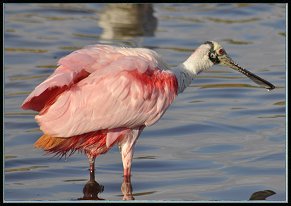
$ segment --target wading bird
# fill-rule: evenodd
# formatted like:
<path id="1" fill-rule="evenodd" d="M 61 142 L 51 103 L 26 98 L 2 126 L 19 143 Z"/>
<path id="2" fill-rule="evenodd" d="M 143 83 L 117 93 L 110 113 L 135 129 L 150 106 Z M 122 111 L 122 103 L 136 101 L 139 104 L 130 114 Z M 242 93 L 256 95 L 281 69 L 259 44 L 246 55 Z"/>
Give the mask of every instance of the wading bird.
<path id="1" fill-rule="evenodd" d="M 130 177 L 135 143 L 145 127 L 151 126 L 159 120 L 178 94 L 182 93 L 196 75 L 216 64 L 225 65 L 244 74 L 256 83 L 270 90 L 275 88 L 272 84 L 236 64 L 228 55 L 221 45 L 213 41 L 207 41 L 198 47 L 185 62 L 170 70 L 155 51 L 143 48 L 128 48 L 105 45 L 92 45 L 73 52 L 59 60 L 57 69 L 28 96 L 22 105 L 22 109 L 31 109 L 40 112 L 35 118 L 44 134 L 35 143 L 35 147 L 40 148 L 48 152 L 63 156 L 78 151 L 84 152 L 88 157 L 90 165 L 90 172 L 94 172 L 94 165 L 96 157 L 107 152 L 113 145 L 118 144 L 120 149 L 124 171 L 124 177 Z"/>

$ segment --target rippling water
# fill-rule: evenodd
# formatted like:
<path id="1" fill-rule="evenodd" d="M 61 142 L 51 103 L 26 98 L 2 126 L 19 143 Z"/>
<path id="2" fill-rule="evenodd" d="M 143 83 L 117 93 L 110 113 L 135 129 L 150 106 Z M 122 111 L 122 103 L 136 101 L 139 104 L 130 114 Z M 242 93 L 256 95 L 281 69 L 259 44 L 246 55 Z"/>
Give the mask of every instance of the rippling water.
<path id="1" fill-rule="evenodd" d="M 38 200 L 61 201 L 74 201 L 83 196 L 83 188 L 89 178 L 88 163 L 84 155 L 76 154 L 68 159 L 61 159 L 45 156 L 43 152 L 33 148 L 33 144 L 42 134 L 34 119 L 35 112 L 21 110 L 20 106 L 29 93 L 54 70 L 58 59 L 74 50 L 90 44 L 102 43 L 151 48 L 160 53 L 169 65 L 175 65 L 185 60 L 191 53 L 195 47 L 208 40 L 214 40 L 221 43 L 234 60 L 258 75 L 274 84 L 277 88 L 270 92 L 258 86 L 240 74 L 223 67 L 216 66 L 194 79 L 191 86 L 179 96 L 160 121 L 155 125 L 145 130 L 137 142 L 133 165 L 133 175 L 131 179 L 133 195 L 136 200 L 189 200 L 193 201 L 228 200 L 240 201 L 248 200 L 255 191 L 270 190 L 276 192 L 266 199 L 272 201 L 286 201 L 286 51 L 285 47 L 286 35 L 285 4 L 158 4 L 138 6 L 109 4 L 65 4 L 4 4 L 4 11 L 4 53 L 5 97 L 4 114 L 4 170 L 5 174 L 4 197 L 5 201 L 33 201 Z M 123 196 L 120 188 L 123 180 L 121 159 L 118 148 L 113 148 L 110 152 L 96 159 L 96 181 L 105 187 L 98 197 L 108 200 L 121 200 Z"/>

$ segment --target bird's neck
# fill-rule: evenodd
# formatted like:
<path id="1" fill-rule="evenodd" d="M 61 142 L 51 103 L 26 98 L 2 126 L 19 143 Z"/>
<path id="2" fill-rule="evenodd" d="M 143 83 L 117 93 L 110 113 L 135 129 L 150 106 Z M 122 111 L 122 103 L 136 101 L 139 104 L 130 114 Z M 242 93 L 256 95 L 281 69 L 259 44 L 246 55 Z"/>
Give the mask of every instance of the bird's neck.
<path id="1" fill-rule="evenodd" d="M 177 79 L 178 83 L 178 94 L 183 92 L 191 83 L 193 78 L 194 78 L 201 72 L 211 67 L 213 65 L 209 64 L 199 64 L 199 61 L 194 63 L 194 62 L 191 61 L 191 63 L 186 60 L 184 63 L 180 64 L 176 67 L 172 69 Z"/>
<path id="2" fill-rule="evenodd" d="M 181 93 L 191 84 L 193 77 L 192 73 L 187 70 L 183 64 L 181 64 L 174 68 L 172 68 L 172 70 L 177 78 L 178 86 L 178 94 Z"/>
<path id="3" fill-rule="evenodd" d="M 195 77 L 201 72 L 209 68 L 214 65 L 213 64 L 209 59 L 208 54 L 209 49 L 205 46 L 200 46 L 200 47 L 196 49 L 192 55 L 185 61 L 181 64 L 171 70 L 174 72 L 178 82 L 178 93 L 182 93 L 191 83 L 193 78 Z"/>

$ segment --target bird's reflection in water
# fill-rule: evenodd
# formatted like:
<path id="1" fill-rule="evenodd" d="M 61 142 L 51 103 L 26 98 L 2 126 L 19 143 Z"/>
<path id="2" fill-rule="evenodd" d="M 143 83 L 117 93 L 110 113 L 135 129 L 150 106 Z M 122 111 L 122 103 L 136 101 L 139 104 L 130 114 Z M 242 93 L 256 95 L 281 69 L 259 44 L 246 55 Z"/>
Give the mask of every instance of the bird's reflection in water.
<path id="1" fill-rule="evenodd" d="M 130 177 L 124 177 L 123 182 L 121 187 L 121 191 L 123 194 L 123 200 L 134 200 L 135 198 L 133 197 L 132 190 L 131 180 Z"/>
<path id="2" fill-rule="evenodd" d="M 100 37 L 103 39 L 118 39 L 125 40 L 130 39 L 137 36 L 153 36 L 155 31 L 157 27 L 157 18 L 153 14 L 154 10 L 152 4 L 144 4 L 118 3 L 113 4 L 106 4 L 100 15 L 99 20 L 99 25 L 103 30 L 103 31 Z"/>
<path id="3" fill-rule="evenodd" d="M 90 170 L 90 178 L 89 180 L 85 185 L 83 189 L 83 196 L 82 198 L 78 198 L 78 200 L 106 200 L 99 197 L 98 198 L 98 194 L 103 192 L 104 190 L 104 186 L 95 181 L 95 170 Z M 123 200 L 134 200 L 135 198 L 133 197 L 132 190 L 131 180 L 130 177 L 124 177 L 123 182 L 121 186 L 121 191 L 123 195 Z"/>
<path id="4" fill-rule="evenodd" d="M 85 185 L 83 189 L 83 196 L 82 198 L 78 198 L 78 200 L 105 200 L 103 199 L 98 197 L 98 194 L 103 192 L 104 190 L 104 186 L 99 184 L 95 179 L 95 170 L 90 170 L 90 178 L 88 182 Z"/>
<path id="5" fill-rule="evenodd" d="M 83 189 L 83 194 L 84 196 L 82 198 L 78 198 L 78 200 L 105 200 L 103 199 L 98 197 L 98 194 L 102 192 L 103 192 L 104 188 L 102 185 L 98 184 L 95 180 L 93 181 L 89 180 L 85 185 Z"/>

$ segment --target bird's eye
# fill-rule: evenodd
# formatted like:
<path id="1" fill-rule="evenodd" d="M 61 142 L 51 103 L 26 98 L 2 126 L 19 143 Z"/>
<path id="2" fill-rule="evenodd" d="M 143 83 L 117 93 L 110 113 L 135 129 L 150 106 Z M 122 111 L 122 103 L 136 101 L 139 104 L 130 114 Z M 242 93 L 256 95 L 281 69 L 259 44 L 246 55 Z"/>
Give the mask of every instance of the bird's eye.
<path id="1" fill-rule="evenodd" d="M 224 49 L 219 49 L 218 52 L 219 56 L 220 55 L 226 54 L 225 53 Z"/>

